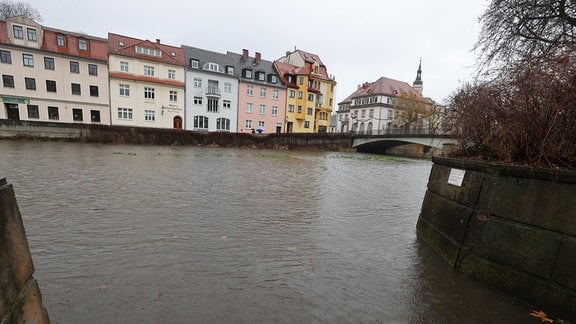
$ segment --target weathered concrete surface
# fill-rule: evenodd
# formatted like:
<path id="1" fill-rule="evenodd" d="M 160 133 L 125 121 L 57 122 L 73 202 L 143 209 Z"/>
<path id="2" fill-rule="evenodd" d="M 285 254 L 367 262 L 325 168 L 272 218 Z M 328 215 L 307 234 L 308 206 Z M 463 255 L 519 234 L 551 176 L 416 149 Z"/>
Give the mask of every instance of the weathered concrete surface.
<path id="1" fill-rule="evenodd" d="M 479 162 L 440 158 L 433 158 L 434 165 L 432 169 L 417 226 L 417 236 L 439 253 L 445 260 L 465 274 L 533 305 L 561 318 L 576 321 L 576 198 L 576 172 L 536 169 Z M 447 183 L 452 169 L 466 170 L 461 186 Z"/>
<path id="2" fill-rule="evenodd" d="M 24 228 L 12 186 L 6 183 L 5 179 L 0 179 L 0 323 L 49 323 L 48 315 L 42 304 L 41 294 L 36 280 L 32 277 L 34 269 Z"/>

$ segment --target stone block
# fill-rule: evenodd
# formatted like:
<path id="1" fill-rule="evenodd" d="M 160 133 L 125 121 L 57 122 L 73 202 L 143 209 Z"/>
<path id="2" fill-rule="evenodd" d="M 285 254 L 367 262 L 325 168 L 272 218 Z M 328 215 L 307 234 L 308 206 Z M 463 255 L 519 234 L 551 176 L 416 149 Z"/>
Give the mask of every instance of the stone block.
<path id="1" fill-rule="evenodd" d="M 25 288 L 25 290 L 22 295 L 20 307 L 16 308 L 16 312 L 11 317 L 18 323 L 46 324 L 50 323 L 47 310 L 43 307 L 41 293 L 39 287 L 35 279 L 31 279 Z"/>
<path id="2" fill-rule="evenodd" d="M 475 247 L 475 252 L 501 264 L 510 266 L 543 279 L 551 279 L 555 259 L 558 251 L 559 251 L 562 238 L 559 234 L 544 230 L 515 223 L 493 217 L 483 222 L 485 226 L 481 232 Z"/>
<path id="3" fill-rule="evenodd" d="M 422 205 L 420 217 L 425 219 L 447 237 L 456 242 L 462 243 L 468 222 L 473 211 L 472 209 L 457 203 L 434 193 L 427 191 Z"/>
<path id="4" fill-rule="evenodd" d="M 494 176 L 487 184 L 489 188 L 488 208 L 490 213 L 519 222 L 525 223 L 576 236 L 576 200 L 573 195 L 576 189 L 573 184 L 532 179 Z"/>
<path id="5" fill-rule="evenodd" d="M 465 170 L 464 178 L 461 187 L 453 185 L 448 183 L 450 173 L 453 168 L 449 166 L 439 165 L 435 164 L 431 171 L 428 184 L 428 190 L 458 203 L 472 208 L 476 205 L 484 177 L 484 174 L 480 172 L 471 170 Z"/>
<path id="6" fill-rule="evenodd" d="M 3 243 L 5 256 L 11 265 L 12 273 L 11 278 L 17 290 L 20 291 L 28 279 L 32 277 L 34 269 L 28 243 L 20 213 L 16 201 L 12 185 L 4 185 L 0 187 L 0 238 Z"/>
<path id="7" fill-rule="evenodd" d="M 454 266 L 456 262 L 460 249 L 460 245 L 449 238 L 423 218 L 420 218 L 417 224 L 417 237 L 420 239 L 434 250 L 451 265 Z"/>
<path id="8" fill-rule="evenodd" d="M 463 261 L 459 269 L 461 272 L 472 278 L 495 288 L 509 295 L 518 297 L 527 302 L 538 307 L 547 313 L 565 320 L 576 321 L 576 292 L 560 287 L 552 285 L 550 283 L 527 274 L 510 267 L 499 264 L 477 255 L 472 255 L 467 256 Z"/>
<path id="9" fill-rule="evenodd" d="M 576 238 L 570 238 L 572 239 L 565 238 L 562 243 L 562 245 L 558 259 L 556 269 L 554 273 L 553 277 L 556 282 L 569 288 L 576 291 Z"/>

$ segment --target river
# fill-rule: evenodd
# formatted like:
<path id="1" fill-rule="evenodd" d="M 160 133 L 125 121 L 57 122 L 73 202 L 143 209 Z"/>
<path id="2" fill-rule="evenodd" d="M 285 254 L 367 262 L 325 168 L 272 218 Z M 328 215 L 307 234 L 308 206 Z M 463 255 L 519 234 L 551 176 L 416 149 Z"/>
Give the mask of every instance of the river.
<path id="1" fill-rule="evenodd" d="M 53 323 L 475 323 L 535 323 L 528 306 L 471 280 L 456 272 L 416 237 L 415 228 L 431 166 L 430 161 L 395 158 L 348 153 L 276 151 L 186 147 L 136 146 L 0 140 L 0 178 L 5 177 L 14 187 L 23 219 L 44 304 Z"/>

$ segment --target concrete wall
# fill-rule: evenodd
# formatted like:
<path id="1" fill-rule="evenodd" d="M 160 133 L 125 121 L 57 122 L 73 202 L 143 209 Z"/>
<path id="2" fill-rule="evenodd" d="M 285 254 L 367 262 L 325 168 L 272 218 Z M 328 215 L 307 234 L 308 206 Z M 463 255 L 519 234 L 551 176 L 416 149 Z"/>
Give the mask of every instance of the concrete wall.
<path id="1" fill-rule="evenodd" d="M 34 268 L 26 236 L 12 186 L 6 183 L 6 179 L 0 179 L 0 323 L 49 323 L 48 314 L 42 304 L 42 299 L 38 284 L 33 277 Z"/>
<path id="2" fill-rule="evenodd" d="M 417 225 L 417 236 L 439 253 L 446 261 L 465 274 L 558 317 L 574 321 L 576 316 L 576 172 L 530 168 L 442 158 L 433 158 L 434 163 L 428 182 L 428 186 Z"/>

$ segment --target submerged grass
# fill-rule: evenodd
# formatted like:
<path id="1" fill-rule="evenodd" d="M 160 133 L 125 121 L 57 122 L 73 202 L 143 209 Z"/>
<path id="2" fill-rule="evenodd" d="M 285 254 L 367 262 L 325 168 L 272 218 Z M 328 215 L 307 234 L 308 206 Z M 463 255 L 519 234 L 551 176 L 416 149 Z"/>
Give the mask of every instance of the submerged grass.
<path id="1" fill-rule="evenodd" d="M 399 157 L 388 156 L 374 155 L 342 155 L 339 154 L 335 155 L 330 155 L 326 157 L 328 158 L 343 159 L 348 159 L 364 161 L 386 161 L 401 162 L 405 162 L 408 160 L 407 159 Z"/>

